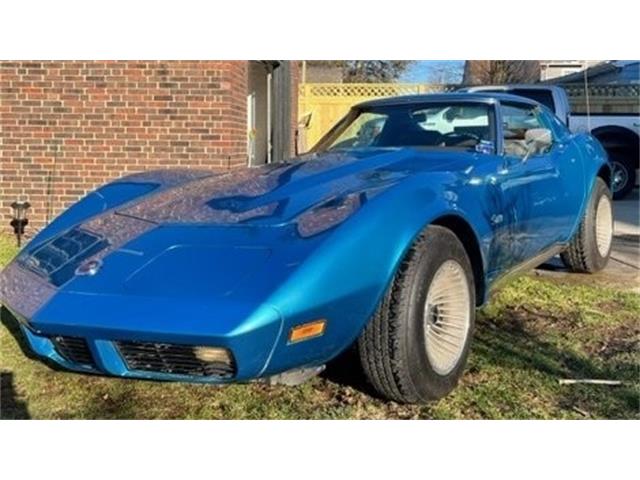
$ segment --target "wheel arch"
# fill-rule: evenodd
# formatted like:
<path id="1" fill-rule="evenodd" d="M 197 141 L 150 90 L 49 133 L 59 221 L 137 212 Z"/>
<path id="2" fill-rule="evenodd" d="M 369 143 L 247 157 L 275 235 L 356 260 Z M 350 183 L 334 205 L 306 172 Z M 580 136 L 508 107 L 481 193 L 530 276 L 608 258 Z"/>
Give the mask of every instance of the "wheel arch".
<path id="1" fill-rule="evenodd" d="M 609 125 L 600 127 L 594 129 L 591 133 L 602 145 L 607 152 L 630 152 L 634 158 L 635 166 L 638 167 L 638 152 L 640 148 L 640 138 L 636 132 L 628 128 L 620 126 Z"/>
<path id="2" fill-rule="evenodd" d="M 603 180 L 610 189 L 611 187 L 611 169 L 610 164 L 606 163 L 602 165 L 598 171 L 596 176 L 603 179 Z"/>
<path id="3" fill-rule="evenodd" d="M 476 293 L 476 305 L 480 306 L 484 301 L 486 289 L 484 270 L 484 264 L 479 242 L 476 233 L 467 220 L 458 215 L 452 214 L 448 214 L 437 218 L 430 223 L 430 225 L 437 225 L 448 229 L 457 237 L 462 244 L 470 260 L 474 277 L 474 282 Z"/>
<path id="4" fill-rule="evenodd" d="M 324 350 L 296 347 L 302 352 L 294 359 L 286 342 L 278 345 L 266 371 L 270 373 L 295 367 L 294 362 L 326 362 L 348 348 L 366 328 L 389 289 L 413 245 L 428 227 L 435 226 L 448 229 L 460 240 L 471 261 L 477 305 L 484 304 L 487 289 L 482 248 L 480 225 L 470 221 L 466 214 L 475 219 L 475 210 L 466 211 L 450 204 L 430 190 L 419 191 L 424 194 L 409 198 L 413 204 L 423 204 L 425 209 L 398 208 L 408 202 L 406 195 L 392 196 L 382 203 L 382 197 L 375 197 L 368 206 L 380 201 L 380 209 L 365 208 L 318 241 L 317 245 L 279 288 L 271 294 L 266 302 L 275 306 L 285 319 L 284 331 L 311 318 L 325 317 L 333 319 L 322 340 L 326 346 Z M 358 269 L 360 275 L 345 277 L 346 264 Z M 314 293 L 310 295 L 291 295 L 292 290 L 298 292 L 303 290 Z M 341 280 L 348 277 L 349 288 L 346 293 Z M 389 215 L 387 223 L 378 221 L 382 214 Z M 368 244 L 372 248 L 361 248 Z"/>

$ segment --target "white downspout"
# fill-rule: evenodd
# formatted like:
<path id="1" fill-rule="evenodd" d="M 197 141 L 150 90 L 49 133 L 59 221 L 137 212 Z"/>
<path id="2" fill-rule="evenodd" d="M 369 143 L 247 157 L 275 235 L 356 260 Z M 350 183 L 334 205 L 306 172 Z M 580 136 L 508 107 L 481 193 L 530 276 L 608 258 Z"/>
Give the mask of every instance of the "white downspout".
<path id="1" fill-rule="evenodd" d="M 267 164 L 271 163 L 272 159 L 272 141 L 271 137 L 272 123 L 271 107 L 272 95 L 272 72 L 269 70 L 267 73 L 267 127 L 266 131 L 267 139 Z"/>

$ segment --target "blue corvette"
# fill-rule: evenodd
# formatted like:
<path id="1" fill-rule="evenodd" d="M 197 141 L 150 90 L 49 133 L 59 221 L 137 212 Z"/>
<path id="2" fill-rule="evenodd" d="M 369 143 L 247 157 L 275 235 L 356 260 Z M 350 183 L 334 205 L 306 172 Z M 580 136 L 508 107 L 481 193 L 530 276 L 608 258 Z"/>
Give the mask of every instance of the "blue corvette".
<path id="1" fill-rule="evenodd" d="M 1 302 L 14 313 L 33 351 L 71 370 L 134 378 L 221 383 L 255 380 L 296 383 L 321 370 L 324 364 L 355 343 L 366 375 L 380 395 L 399 402 L 424 402 L 442 397 L 454 388 L 463 371 L 474 327 L 475 309 L 485 302 L 491 289 L 511 273 L 533 267 L 558 254 L 572 271 L 594 272 L 604 268 L 610 253 L 612 236 L 611 171 L 601 145 L 587 134 L 574 135 L 543 106 L 515 95 L 456 93 L 375 100 L 355 106 L 308 154 L 291 162 L 218 174 L 202 171 L 168 170 L 136 174 L 100 187 L 67 210 L 37 235 L 2 273 Z"/>

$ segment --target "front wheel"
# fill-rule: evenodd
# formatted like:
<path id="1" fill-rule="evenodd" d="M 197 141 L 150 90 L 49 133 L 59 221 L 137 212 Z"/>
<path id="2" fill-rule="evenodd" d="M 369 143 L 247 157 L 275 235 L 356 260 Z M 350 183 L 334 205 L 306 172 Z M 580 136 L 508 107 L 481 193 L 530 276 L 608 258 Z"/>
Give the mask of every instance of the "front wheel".
<path id="1" fill-rule="evenodd" d="M 450 230 L 439 226 L 429 226 L 409 251 L 377 311 L 358 340 L 358 348 L 364 371 L 373 387 L 384 397 L 402 403 L 418 403 L 438 399 L 449 393 L 456 385 L 463 371 L 469 351 L 475 320 L 475 286 L 470 261 L 462 244 Z"/>
<path id="2" fill-rule="evenodd" d="M 590 200 L 580 225 L 566 250 L 560 255 L 564 263 L 571 271 L 585 273 L 594 273 L 601 270 L 606 266 L 611 252 L 613 233 L 613 217 L 611 192 L 605 183 L 601 178 L 597 178 Z"/>

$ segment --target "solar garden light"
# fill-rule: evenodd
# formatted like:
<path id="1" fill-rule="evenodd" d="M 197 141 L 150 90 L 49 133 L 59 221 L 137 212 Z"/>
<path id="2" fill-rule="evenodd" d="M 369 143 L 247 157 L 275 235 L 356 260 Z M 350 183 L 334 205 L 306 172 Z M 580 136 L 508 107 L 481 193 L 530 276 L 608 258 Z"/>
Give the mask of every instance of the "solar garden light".
<path id="1" fill-rule="evenodd" d="M 26 201 L 16 201 L 11 204 L 13 211 L 13 217 L 10 223 L 14 230 L 14 232 L 17 238 L 17 244 L 19 248 L 21 245 L 21 238 L 24 233 L 25 227 L 28 223 L 28 219 L 26 215 L 27 210 L 30 208 L 30 203 Z"/>

